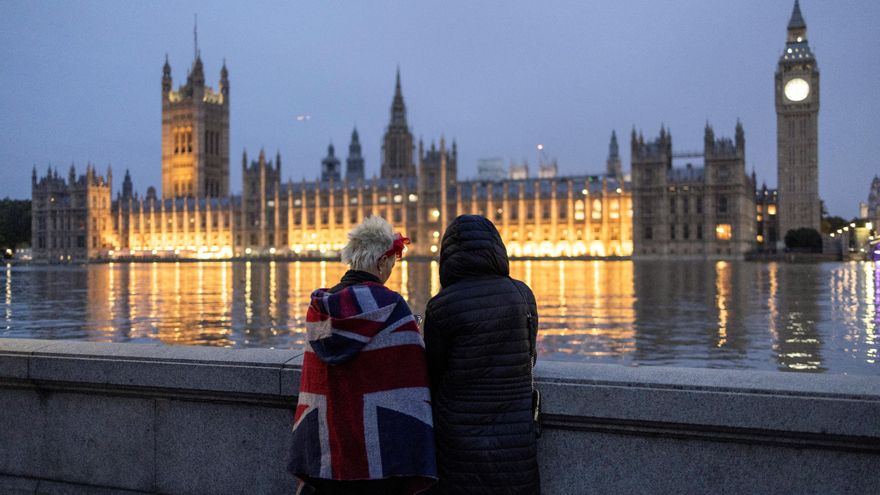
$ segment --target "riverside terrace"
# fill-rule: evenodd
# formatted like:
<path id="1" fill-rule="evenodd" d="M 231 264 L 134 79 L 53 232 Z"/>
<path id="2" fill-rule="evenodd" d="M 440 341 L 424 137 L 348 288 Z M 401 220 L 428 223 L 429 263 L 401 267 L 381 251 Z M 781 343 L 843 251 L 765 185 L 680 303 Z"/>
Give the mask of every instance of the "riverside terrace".
<path id="1" fill-rule="evenodd" d="M 230 349 L 16 339 L 0 340 L 0 493 L 205 493 L 292 493 L 292 479 L 284 472 L 302 356 L 301 350 Z M 543 494 L 603 493 L 872 493 L 880 480 L 877 468 L 880 452 L 880 378 L 866 376 L 822 375 L 540 362 L 537 380 L 545 398 L 545 425 L 539 448 Z"/>

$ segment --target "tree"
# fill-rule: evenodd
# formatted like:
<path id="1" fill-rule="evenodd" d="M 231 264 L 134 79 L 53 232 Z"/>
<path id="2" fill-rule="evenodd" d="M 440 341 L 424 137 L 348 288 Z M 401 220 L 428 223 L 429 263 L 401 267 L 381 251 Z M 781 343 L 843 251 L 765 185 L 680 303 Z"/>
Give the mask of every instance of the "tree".
<path id="1" fill-rule="evenodd" d="M 15 249 L 19 247 L 29 245 L 31 240 L 31 200 L 15 200 L 7 198 L 0 200 L 0 251 L 5 255 L 7 249 Z"/>
<path id="2" fill-rule="evenodd" d="M 800 228 L 796 230 L 790 230 L 785 234 L 784 241 L 787 249 L 792 251 L 822 253 L 822 238 L 817 230 L 810 228 Z"/>
<path id="3" fill-rule="evenodd" d="M 838 216 L 829 216 L 823 218 L 822 223 L 822 233 L 829 234 L 843 228 L 845 226 L 849 225 L 850 222 L 843 218 Z"/>

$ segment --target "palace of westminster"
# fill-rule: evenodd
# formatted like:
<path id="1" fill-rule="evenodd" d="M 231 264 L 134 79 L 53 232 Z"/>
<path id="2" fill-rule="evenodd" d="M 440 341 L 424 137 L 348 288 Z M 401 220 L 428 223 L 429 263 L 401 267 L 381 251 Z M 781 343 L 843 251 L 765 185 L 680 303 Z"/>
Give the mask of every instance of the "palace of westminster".
<path id="1" fill-rule="evenodd" d="M 34 260 L 48 262 L 125 258 L 224 259 L 247 256 L 326 258 L 337 257 L 349 230 L 367 215 L 381 215 L 412 239 L 410 255 L 436 256 L 445 226 L 459 214 L 481 214 L 494 221 L 512 257 L 644 257 L 742 258 L 748 252 L 775 250 L 782 233 L 798 227 L 820 228 L 817 157 L 819 93 L 819 73 L 806 37 L 806 28 L 797 0 L 787 30 L 787 41 L 775 74 L 777 129 L 778 190 L 757 187 L 755 175 L 746 173 L 744 129 L 737 121 L 733 138 L 716 137 L 713 128 L 706 124 L 703 152 L 674 153 L 671 134 L 662 127 L 653 140 L 633 130 L 630 137 L 632 175 L 623 174 L 616 136 L 613 132 L 604 174 L 557 176 L 555 165 L 541 165 L 539 177 L 529 177 L 527 167 L 512 167 L 508 177 L 482 175 L 475 180 L 459 180 L 456 143 L 425 146 L 414 141 L 407 119 L 398 71 L 390 118 L 383 140 L 380 177 L 366 178 L 357 129 L 352 134 L 344 169 L 331 144 L 321 164 L 321 177 L 313 182 L 282 180 L 281 156 L 267 157 L 262 150 L 254 161 L 242 154 L 243 187 L 239 195 L 229 190 L 230 77 L 224 62 L 217 91 L 207 86 L 199 51 L 184 84 L 174 91 L 170 67 L 166 59 L 162 80 L 162 195 L 150 186 L 145 195 L 136 194 L 128 171 L 114 199 L 111 169 L 101 176 L 90 164 L 79 177 L 72 165 L 66 179 L 51 169 L 45 177 L 32 176 L 32 243 Z M 672 164 L 687 158 L 702 158 L 702 166 Z"/>

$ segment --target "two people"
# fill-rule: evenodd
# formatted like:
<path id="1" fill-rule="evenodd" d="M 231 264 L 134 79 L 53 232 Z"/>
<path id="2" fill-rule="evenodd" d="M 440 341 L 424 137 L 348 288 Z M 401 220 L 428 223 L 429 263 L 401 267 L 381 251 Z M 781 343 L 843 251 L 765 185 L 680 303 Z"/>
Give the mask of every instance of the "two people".
<path id="1" fill-rule="evenodd" d="M 314 291 L 307 315 L 307 338 L 289 469 L 299 479 L 298 494 L 535 494 L 540 491 L 532 410 L 532 370 L 537 324 L 535 298 L 524 283 L 510 279 L 507 253 L 496 227 L 485 217 L 466 215 L 452 221 L 441 242 L 440 275 L 442 289 L 427 305 L 423 342 L 417 323 L 403 297 L 384 286 L 408 239 L 398 234 L 382 218 L 370 217 L 351 231 L 341 259 L 351 267 L 335 287 Z"/>

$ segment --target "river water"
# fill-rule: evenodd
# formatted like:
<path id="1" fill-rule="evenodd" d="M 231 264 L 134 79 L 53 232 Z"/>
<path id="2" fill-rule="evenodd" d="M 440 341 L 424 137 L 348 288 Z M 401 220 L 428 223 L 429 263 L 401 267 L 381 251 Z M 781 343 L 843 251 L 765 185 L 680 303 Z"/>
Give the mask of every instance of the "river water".
<path id="1" fill-rule="evenodd" d="M 738 262 L 512 261 L 511 274 L 533 288 L 539 303 L 540 359 L 602 363 L 861 374 L 879 376 L 880 318 L 880 263 L 864 262 L 804 264 Z M 160 342 L 164 344 L 278 348 L 302 346 L 305 313 L 311 289 L 334 285 L 346 268 L 335 262 L 238 262 L 117 263 L 76 266 L 0 266 L 0 288 L 3 292 L 0 337 L 67 339 L 114 342 Z M 423 313 L 427 300 L 440 289 L 436 262 L 399 262 L 387 286 L 402 293 L 416 313 Z"/>

